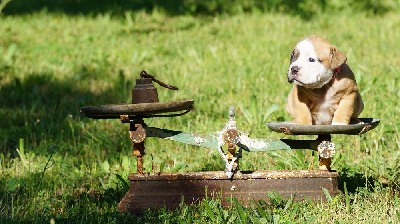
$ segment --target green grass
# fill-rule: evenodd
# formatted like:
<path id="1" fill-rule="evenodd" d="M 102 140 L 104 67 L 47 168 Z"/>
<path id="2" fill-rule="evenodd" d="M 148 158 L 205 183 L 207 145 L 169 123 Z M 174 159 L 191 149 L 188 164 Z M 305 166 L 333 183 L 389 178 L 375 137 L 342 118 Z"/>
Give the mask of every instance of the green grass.
<path id="1" fill-rule="evenodd" d="M 284 222 L 375 223 L 400 222 L 399 182 L 400 178 L 400 145 L 399 122 L 400 54 L 397 48 L 400 37 L 400 16 L 394 12 L 379 16 L 345 11 L 337 14 L 320 14 L 307 21 L 294 16 L 273 13 L 208 16 L 169 16 L 156 10 L 151 13 L 141 12 L 127 13 L 122 17 L 115 17 L 105 14 L 89 17 L 80 15 L 72 16 L 42 12 L 26 15 L 0 17 L 0 194 L 0 222 L 48 222 L 53 218 L 57 223 L 142 222 L 153 223 L 220 222 Z M 333 136 L 338 149 L 332 166 L 340 172 L 340 188 L 347 193 L 323 202 L 306 201 L 294 203 L 278 199 L 270 205 L 260 204 L 245 209 L 238 203 L 230 209 L 222 209 L 218 200 L 207 200 L 198 205 L 182 206 L 176 210 L 147 211 L 142 217 L 120 214 L 115 208 L 127 189 L 117 175 L 125 178 L 128 173 L 135 172 L 136 162 L 132 154 L 127 125 L 117 120 L 93 120 L 78 114 L 81 106 L 129 102 L 134 81 L 143 69 L 165 82 L 180 87 L 180 92 L 157 88 L 161 102 L 195 98 L 195 110 L 183 117 L 146 119 L 148 126 L 208 134 L 221 130 L 228 118 L 227 113 L 230 106 L 235 106 L 237 124 L 240 130 L 255 138 L 279 138 L 284 137 L 267 129 L 265 121 L 291 120 L 284 107 L 290 87 L 285 78 L 291 49 L 299 39 L 310 34 L 318 34 L 327 38 L 347 55 L 349 63 L 357 78 L 366 107 L 361 116 L 381 118 L 381 124 L 374 130 L 362 136 Z M 147 139 L 144 169 L 151 171 L 150 153 L 154 155 L 155 170 L 180 171 L 224 170 L 217 151 L 202 149 L 156 139 Z M 283 169 L 307 169 L 311 160 L 311 152 L 245 153 L 240 163 L 242 170 Z"/>

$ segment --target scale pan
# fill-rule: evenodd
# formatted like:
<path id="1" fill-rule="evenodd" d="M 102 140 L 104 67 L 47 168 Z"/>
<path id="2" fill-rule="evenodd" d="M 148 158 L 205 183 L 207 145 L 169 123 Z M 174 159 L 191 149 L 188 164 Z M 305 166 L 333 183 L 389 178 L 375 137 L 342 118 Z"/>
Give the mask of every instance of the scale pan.
<path id="1" fill-rule="evenodd" d="M 148 103 L 132 104 L 112 104 L 96 106 L 88 106 L 80 108 L 80 112 L 84 115 L 91 118 L 101 119 L 114 118 L 120 118 L 121 115 L 142 116 L 148 116 L 165 113 L 176 112 L 180 111 L 187 110 L 193 106 L 195 100 L 183 100 L 185 101 L 165 102 Z"/>
<path id="2" fill-rule="evenodd" d="M 267 123 L 268 128 L 275 132 L 284 133 L 288 135 L 312 135 L 335 134 L 343 134 L 354 135 L 363 134 L 370 130 L 374 129 L 380 123 L 380 119 L 374 118 L 359 118 L 363 123 L 356 124 L 342 125 L 306 125 L 296 124 L 293 122 L 273 122 Z"/>

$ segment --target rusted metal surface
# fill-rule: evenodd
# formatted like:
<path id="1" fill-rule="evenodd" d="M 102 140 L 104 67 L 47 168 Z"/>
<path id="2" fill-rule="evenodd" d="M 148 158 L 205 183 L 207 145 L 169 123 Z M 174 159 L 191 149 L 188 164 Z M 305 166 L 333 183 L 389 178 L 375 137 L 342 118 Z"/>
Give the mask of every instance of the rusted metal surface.
<path id="1" fill-rule="evenodd" d="M 359 133 L 359 134 L 363 134 L 374 128 L 374 127 L 371 126 L 373 125 L 367 125 L 362 128 L 362 129 Z"/>
<path id="2" fill-rule="evenodd" d="M 133 155 L 137 157 L 137 173 L 142 174 L 143 174 L 143 157 L 145 154 L 145 149 L 144 142 L 139 142 L 141 143 L 134 143 L 133 146 Z"/>
<path id="3" fill-rule="evenodd" d="M 129 115 L 120 115 L 120 119 L 122 123 L 130 123 L 130 119 Z"/>
<path id="4" fill-rule="evenodd" d="M 335 152 L 335 145 L 332 141 L 331 143 L 332 136 L 329 134 L 319 134 L 317 140 L 322 142 L 317 146 L 317 150 L 319 157 L 319 170 L 322 170 L 327 171 L 331 170 L 331 161 L 333 156 Z"/>
<path id="5" fill-rule="evenodd" d="M 335 153 L 335 145 L 333 142 L 327 141 L 323 141 L 318 145 L 317 150 L 319 157 L 319 169 L 322 170 L 331 170 L 331 160 L 333 157 Z"/>
<path id="6" fill-rule="evenodd" d="M 141 120 L 137 122 L 131 122 L 130 126 L 129 135 L 130 133 L 130 138 L 133 143 L 140 143 L 144 141 L 146 137 L 146 131 L 144 127 L 145 125 L 143 120 Z"/>
<path id="7" fill-rule="evenodd" d="M 287 135 L 293 135 L 293 134 L 289 129 L 288 127 L 279 127 L 280 132 L 281 132 Z"/>
<path id="8" fill-rule="evenodd" d="M 225 162 L 225 171 L 224 169 L 225 174 L 228 178 L 232 178 L 239 170 L 239 163 L 238 161 L 242 154 L 242 148 L 240 143 L 241 139 L 241 134 L 236 126 L 236 121 L 234 121 L 235 112 L 233 107 L 230 107 L 228 114 L 229 118 L 228 121 L 220 132 L 217 132 L 218 136 L 218 146 L 217 148 L 219 152 L 221 157 Z M 228 150 L 227 154 L 224 152 L 223 147 L 226 143 Z M 237 144 L 240 147 L 237 153 L 236 148 Z"/>
<path id="9" fill-rule="evenodd" d="M 359 118 L 363 123 L 356 124 L 342 125 L 302 125 L 296 124 L 292 122 L 273 122 L 267 123 L 268 128 L 276 132 L 283 133 L 289 135 L 310 135 L 333 134 L 343 134 L 354 135 L 363 134 L 370 130 L 371 130 L 378 126 L 380 122 L 380 119 L 372 118 Z"/>
<path id="10" fill-rule="evenodd" d="M 146 131 L 144 128 L 145 124 L 142 118 L 137 120 L 131 120 L 130 123 L 130 128 L 129 130 L 130 138 L 133 143 L 133 155 L 137 157 L 137 171 L 139 174 L 143 174 L 143 157 L 145 154 L 145 146 L 144 142 L 146 137 Z"/>
<path id="11" fill-rule="evenodd" d="M 262 171 L 242 171 L 241 174 L 234 177 L 233 180 L 244 180 L 263 179 L 269 179 L 273 178 L 277 179 L 284 178 L 338 178 L 338 172 L 332 172 L 316 170 L 274 170 L 266 171 L 260 170 Z M 224 175 L 223 171 L 205 171 L 201 172 L 173 172 L 151 173 L 147 173 L 142 175 L 134 174 L 128 174 L 128 180 L 134 181 L 139 180 L 147 181 L 154 180 L 232 180 Z"/>
<path id="12" fill-rule="evenodd" d="M 185 113 L 173 115 L 175 116 L 179 116 L 188 112 L 193 106 L 195 100 L 190 100 L 171 102 L 159 102 L 157 89 L 153 86 L 153 81 L 166 88 L 174 90 L 178 90 L 178 88 L 155 79 L 153 75 L 148 74 L 145 70 L 140 73 L 141 79 L 136 79 L 136 84 L 132 91 L 132 104 L 114 104 L 95 106 L 88 106 L 80 108 L 80 112 L 87 117 L 98 119 L 103 119 L 120 118 L 122 122 L 126 122 L 130 117 L 128 116 L 151 117 L 151 115 L 181 111 L 186 110 Z"/>
<path id="13" fill-rule="evenodd" d="M 159 84 L 161 86 L 165 88 L 167 88 L 173 90 L 180 90 L 175 86 L 171 85 L 156 79 L 155 78 L 153 75 L 149 74 L 145 71 L 143 70 L 140 74 L 141 78 L 144 79 L 150 79 L 155 82 Z"/>
<path id="14" fill-rule="evenodd" d="M 143 166 L 143 157 L 142 155 L 138 155 L 136 159 L 137 161 L 137 172 L 138 174 L 142 174 L 144 173 Z"/>
<path id="15" fill-rule="evenodd" d="M 335 144 L 333 142 L 327 141 L 323 141 L 318 145 L 317 150 L 317 151 L 320 157 L 325 158 L 333 158 L 333 157 L 335 153 Z"/>
<path id="16" fill-rule="evenodd" d="M 134 104 L 147 103 L 154 103 L 159 102 L 157 90 L 154 86 L 151 78 L 142 78 L 140 79 L 136 79 L 136 84 L 133 89 L 132 92 L 132 103 Z"/>
<path id="17" fill-rule="evenodd" d="M 236 129 L 229 129 L 222 133 L 222 139 L 228 146 L 229 147 L 235 146 L 240 140 L 240 132 Z"/>
<path id="18" fill-rule="evenodd" d="M 310 171 L 301 170 L 297 171 L 264 171 L 244 172 L 232 179 L 227 178 L 224 172 L 202 172 L 149 174 L 143 175 L 133 174 L 129 175 L 130 185 L 130 189 L 120 203 L 118 207 L 121 212 L 139 213 L 151 207 L 155 209 L 165 207 L 170 209 L 179 206 L 183 198 L 185 204 L 197 203 L 207 196 L 212 197 L 220 198 L 223 206 L 227 207 L 231 205 L 227 199 L 234 197 L 246 204 L 254 200 L 264 200 L 268 201 L 267 193 L 270 191 L 276 191 L 284 198 L 288 199 L 294 197 L 296 201 L 306 198 L 314 200 L 325 200 L 325 196 L 322 189 L 323 188 L 327 189 L 331 195 L 335 195 L 339 193 L 337 186 L 337 181 L 338 173 L 325 171 Z"/>
<path id="19" fill-rule="evenodd" d="M 125 115 L 140 116 L 157 114 L 174 112 L 186 110 L 190 109 L 194 105 L 194 100 L 182 100 L 184 101 L 166 102 L 149 103 L 129 104 L 114 104 L 95 106 L 91 106 L 81 107 L 80 112 L 85 116 L 96 119 L 109 119 L 116 118 L 120 119 L 121 115 Z"/>

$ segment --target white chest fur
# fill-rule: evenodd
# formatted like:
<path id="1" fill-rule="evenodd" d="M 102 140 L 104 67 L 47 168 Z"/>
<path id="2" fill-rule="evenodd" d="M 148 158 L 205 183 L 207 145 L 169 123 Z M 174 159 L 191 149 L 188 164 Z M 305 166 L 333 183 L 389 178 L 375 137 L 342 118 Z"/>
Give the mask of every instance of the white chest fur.
<path id="1" fill-rule="evenodd" d="M 338 97 L 336 92 L 331 89 L 333 88 L 328 88 L 325 93 L 326 94 L 319 94 L 311 99 L 310 111 L 312 116 L 313 124 L 322 125 L 328 125 L 332 123 L 332 119 L 335 112 L 337 108 L 339 103 L 340 97 Z"/>

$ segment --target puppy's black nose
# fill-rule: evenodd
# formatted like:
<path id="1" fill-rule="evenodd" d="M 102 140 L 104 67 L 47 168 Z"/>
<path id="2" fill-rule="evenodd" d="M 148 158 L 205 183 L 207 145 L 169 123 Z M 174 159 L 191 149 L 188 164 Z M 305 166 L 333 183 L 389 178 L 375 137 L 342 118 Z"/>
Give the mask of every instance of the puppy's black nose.
<path id="1" fill-rule="evenodd" d="M 293 75 L 297 75 L 297 73 L 298 73 L 300 68 L 297 66 L 292 66 L 291 68 L 291 72 Z"/>

